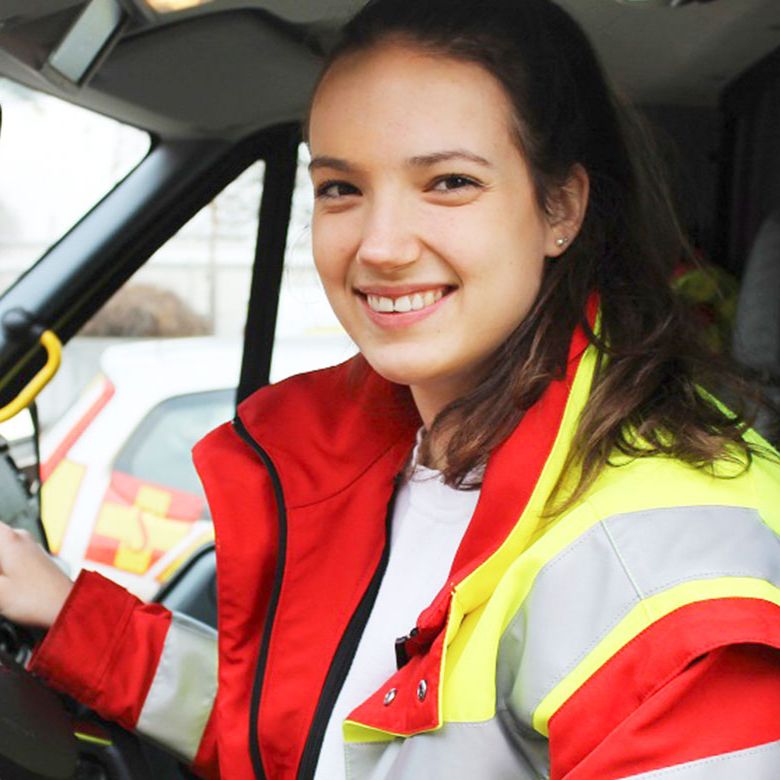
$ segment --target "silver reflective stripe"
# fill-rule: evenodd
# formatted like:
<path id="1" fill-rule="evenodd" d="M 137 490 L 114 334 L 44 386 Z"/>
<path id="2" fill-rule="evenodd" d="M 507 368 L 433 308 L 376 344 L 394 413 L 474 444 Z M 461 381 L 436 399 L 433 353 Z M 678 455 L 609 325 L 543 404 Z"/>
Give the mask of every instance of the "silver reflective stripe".
<path id="1" fill-rule="evenodd" d="M 217 684 L 217 634 L 212 628 L 186 616 L 174 613 L 165 641 L 155 676 L 149 690 L 135 729 L 171 750 L 187 762 L 194 760 L 213 705 Z"/>
<path id="2" fill-rule="evenodd" d="M 740 751 L 732 752 L 627 777 L 623 780 L 727 780 L 777 780 L 780 776 L 780 741 Z"/>
<path id="3" fill-rule="evenodd" d="M 479 777 L 494 780 L 541 780 L 549 776 L 534 769 L 524 757 L 522 747 L 512 744 L 498 719 L 488 721 L 473 723 L 448 723 L 439 731 L 419 734 L 407 739 L 396 739 L 390 742 L 348 743 L 345 748 L 346 780 L 474 780 Z"/>
<path id="4" fill-rule="evenodd" d="M 617 515 L 598 523 L 552 559 L 539 572 L 531 592 L 501 638 L 497 678 L 499 701 L 506 701 L 520 719 L 530 724 L 536 707 L 642 599 L 685 582 L 722 577 L 755 577 L 780 585 L 780 541 L 753 509 L 723 506 L 698 506 L 660 509 Z"/>

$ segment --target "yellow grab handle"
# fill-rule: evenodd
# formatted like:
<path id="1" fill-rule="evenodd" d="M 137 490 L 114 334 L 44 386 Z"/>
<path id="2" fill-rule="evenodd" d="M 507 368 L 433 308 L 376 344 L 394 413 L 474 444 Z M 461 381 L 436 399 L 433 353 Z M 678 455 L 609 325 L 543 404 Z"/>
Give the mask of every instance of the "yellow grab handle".
<path id="1" fill-rule="evenodd" d="M 44 330 L 40 337 L 40 342 L 47 352 L 47 360 L 45 364 L 16 397 L 4 407 L 0 408 L 0 423 L 8 420 L 30 405 L 39 393 L 56 373 L 61 363 L 62 345 L 56 334 L 50 330 Z"/>

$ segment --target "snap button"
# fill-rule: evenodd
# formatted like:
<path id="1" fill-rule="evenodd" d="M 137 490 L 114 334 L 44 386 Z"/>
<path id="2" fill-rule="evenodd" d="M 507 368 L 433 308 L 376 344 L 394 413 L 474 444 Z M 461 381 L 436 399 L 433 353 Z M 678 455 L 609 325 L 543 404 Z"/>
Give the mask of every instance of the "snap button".
<path id="1" fill-rule="evenodd" d="M 426 698 L 428 687 L 427 680 L 423 679 L 419 681 L 417 689 L 417 698 L 421 703 Z"/>
<path id="2" fill-rule="evenodd" d="M 388 706 L 393 702 L 396 697 L 397 693 L 397 688 L 391 688 L 385 694 L 383 702 L 384 706 Z"/>

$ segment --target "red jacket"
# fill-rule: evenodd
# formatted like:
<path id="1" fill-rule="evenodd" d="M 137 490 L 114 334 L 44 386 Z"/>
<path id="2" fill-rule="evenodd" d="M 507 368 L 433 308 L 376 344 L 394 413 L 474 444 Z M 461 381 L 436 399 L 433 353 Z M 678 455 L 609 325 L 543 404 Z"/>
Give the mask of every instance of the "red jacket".
<path id="1" fill-rule="evenodd" d="M 355 649 L 384 567 L 391 497 L 420 423 L 407 391 L 352 363 L 298 377 L 260 391 L 241 405 L 238 424 L 226 424 L 208 435 L 195 449 L 195 461 L 205 485 L 216 527 L 219 598 L 219 685 L 214 710 L 213 642 L 208 633 L 156 605 L 145 605 L 96 574 L 82 573 L 61 615 L 33 659 L 32 670 L 106 716 L 169 743 L 204 776 L 230 779 L 311 777 L 328 715 Z M 780 741 L 780 608 L 770 603 L 742 605 L 739 599 L 722 599 L 715 605 L 694 605 L 657 621 L 593 675 L 555 714 L 549 725 L 550 776 L 556 780 L 610 780 Z M 577 362 L 573 358 L 569 376 L 555 383 L 489 463 L 479 508 L 455 559 L 453 576 L 419 622 L 420 635 L 406 643 L 405 651 L 424 664 L 437 645 L 424 635 L 437 636 L 453 587 L 501 544 L 529 497 L 554 444 Z M 389 717 L 373 696 L 363 707 L 367 721 Z M 436 726 L 437 697 L 431 694 L 420 717 Z M 410 714 L 397 708 L 392 716 L 407 724 Z M 665 647 L 665 654 L 647 654 L 647 648 Z M 396 733 L 416 733 L 395 724 Z M 723 624 L 722 639 L 711 639 Z"/>

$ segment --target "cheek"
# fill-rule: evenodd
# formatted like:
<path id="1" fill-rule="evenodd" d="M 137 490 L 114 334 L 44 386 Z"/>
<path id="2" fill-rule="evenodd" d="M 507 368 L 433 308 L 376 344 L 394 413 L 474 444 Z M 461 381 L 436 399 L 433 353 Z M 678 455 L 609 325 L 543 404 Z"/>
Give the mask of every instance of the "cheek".
<path id="1" fill-rule="evenodd" d="M 523 315 L 525 315 L 538 294 L 541 284 L 545 261 L 543 242 L 538 238 L 538 234 L 532 234 L 526 237 L 522 251 L 516 255 L 511 267 L 507 272 L 506 289 L 515 291 L 515 296 L 526 310 Z"/>
<path id="2" fill-rule="evenodd" d="M 339 227 L 334 221 L 320 220 L 315 216 L 312 221 L 312 251 L 315 266 L 320 277 L 326 287 L 332 286 L 342 280 L 347 272 L 349 264 L 349 245 Z"/>
<path id="3" fill-rule="evenodd" d="M 334 280 L 340 277 L 343 253 L 339 248 L 338 238 L 329 227 L 320 225 L 315 218 L 312 222 L 311 237 L 312 254 L 314 258 L 314 265 L 323 283 L 326 287 L 333 284 Z"/>
<path id="4" fill-rule="evenodd" d="M 540 223 L 532 221 L 516 222 L 515 229 L 503 234 L 494 233 L 495 243 L 486 255 L 490 262 L 480 262 L 481 287 L 486 298 L 495 302 L 497 318 L 516 326 L 527 316 L 539 292 L 545 264 L 543 232 Z"/>

